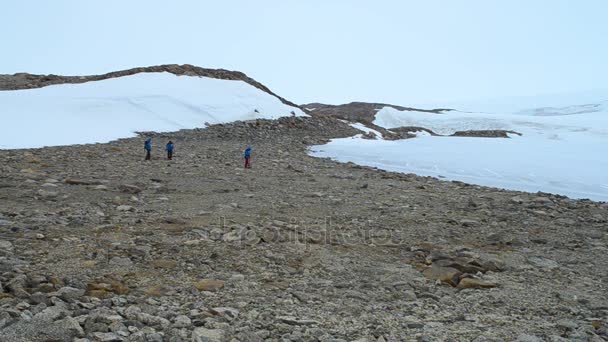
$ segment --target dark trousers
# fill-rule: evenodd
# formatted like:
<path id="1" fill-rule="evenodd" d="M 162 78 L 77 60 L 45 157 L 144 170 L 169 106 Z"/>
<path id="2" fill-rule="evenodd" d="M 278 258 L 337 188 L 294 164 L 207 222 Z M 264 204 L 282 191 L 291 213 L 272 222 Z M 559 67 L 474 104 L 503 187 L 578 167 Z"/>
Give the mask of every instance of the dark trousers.
<path id="1" fill-rule="evenodd" d="M 251 168 L 250 157 L 245 157 L 245 168 Z"/>
<path id="2" fill-rule="evenodd" d="M 167 152 L 167 156 L 168 160 L 172 160 L 173 152 L 172 150 L 168 150 Z"/>
<path id="3" fill-rule="evenodd" d="M 146 150 L 146 155 L 145 160 L 150 160 L 151 158 L 151 152 L 150 150 Z"/>

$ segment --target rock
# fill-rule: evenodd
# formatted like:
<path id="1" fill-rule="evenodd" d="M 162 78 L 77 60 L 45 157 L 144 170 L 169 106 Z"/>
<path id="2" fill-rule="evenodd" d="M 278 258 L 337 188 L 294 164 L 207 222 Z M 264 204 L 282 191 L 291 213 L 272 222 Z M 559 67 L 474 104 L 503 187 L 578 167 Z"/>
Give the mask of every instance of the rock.
<path id="1" fill-rule="evenodd" d="M 7 287 L 13 295 L 19 298 L 26 298 L 30 297 L 30 295 L 25 289 L 27 282 L 27 278 L 24 274 L 20 274 L 12 279 L 8 282 Z"/>
<path id="2" fill-rule="evenodd" d="M 64 183 L 71 185 L 92 185 L 99 184 L 99 182 L 97 181 L 89 181 L 80 179 L 66 178 L 64 181 Z"/>
<path id="3" fill-rule="evenodd" d="M 170 325 L 170 321 L 162 317 L 149 314 L 145 313 L 142 312 L 137 315 L 137 320 L 145 324 L 150 325 L 158 325 L 164 328 L 164 327 L 168 327 Z"/>
<path id="4" fill-rule="evenodd" d="M 106 307 L 101 307 L 90 311 L 89 316 L 90 319 L 96 321 L 94 322 L 103 323 L 112 326 L 119 323 L 123 324 L 124 318 L 120 315 L 115 312 L 116 311 L 111 310 Z"/>
<path id="5" fill-rule="evenodd" d="M 282 322 L 286 324 L 293 325 L 299 325 L 304 326 L 315 325 L 319 324 L 319 322 L 314 320 L 298 319 L 296 317 L 292 316 L 278 316 L 277 319 Z"/>
<path id="6" fill-rule="evenodd" d="M 197 328 L 193 331 L 192 336 L 192 342 L 223 342 L 226 335 L 224 331 L 220 329 L 209 329 L 200 327 L 202 328 Z"/>
<path id="7" fill-rule="evenodd" d="M 225 317 L 231 320 L 237 318 L 239 314 L 239 310 L 233 308 L 227 307 L 218 307 L 211 309 L 210 312 L 216 315 L 223 317 Z"/>
<path id="8" fill-rule="evenodd" d="M 94 187 L 95 190 L 106 191 L 108 190 L 108 187 L 105 185 L 98 185 Z"/>
<path id="9" fill-rule="evenodd" d="M 503 232 L 498 232 L 500 233 L 494 233 L 489 235 L 486 239 L 486 243 L 490 245 L 521 245 L 521 243 L 517 238 L 516 236 L 510 235 L 507 234 Z"/>
<path id="10" fill-rule="evenodd" d="M 520 335 L 519 335 L 515 341 L 516 342 L 543 342 L 543 339 L 540 338 L 532 335 L 522 334 Z"/>
<path id="11" fill-rule="evenodd" d="M 134 211 L 135 211 L 134 207 L 127 205 L 120 205 L 115 208 L 119 211 L 123 212 Z"/>
<path id="12" fill-rule="evenodd" d="M 423 275 L 427 278 L 433 280 L 438 280 L 449 284 L 453 286 L 457 286 L 459 281 L 459 277 L 462 273 L 460 271 L 454 268 L 448 267 L 442 267 L 433 265 L 423 271 Z"/>
<path id="13" fill-rule="evenodd" d="M 43 199 L 56 199 L 59 195 L 59 193 L 55 191 L 40 190 L 36 193 Z"/>
<path id="14" fill-rule="evenodd" d="M 515 196 L 510 199 L 513 203 L 520 204 L 524 203 L 526 201 L 521 197 L 519 196 Z"/>
<path id="15" fill-rule="evenodd" d="M 133 306 L 129 306 L 124 312 L 125 317 L 126 317 L 131 320 L 136 320 L 138 315 L 142 312 L 141 308 L 137 307 L 139 306 L 131 305 Z"/>
<path id="16" fill-rule="evenodd" d="M 233 282 L 239 282 L 245 280 L 245 276 L 242 274 L 233 274 L 232 276 L 231 274 L 230 281 Z"/>
<path id="17" fill-rule="evenodd" d="M 149 325 L 158 325 L 164 328 L 170 326 L 170 322 L 165 318 L 159 316 L 155 316 L 148 313 L 142 312 L 141 308 L 133 305 L 124 310 L 124 315 L 130 320 L 137 321 Z"/>
<path id="18" fill-rule="evenodd" d="M 553 202 L 550 198 L 541 196 L 534 199 L 534 202 L 540 204 L 546 205 L 550 205 L 554 203 Z"/>
<path id="19" fill-rule="evenodd" d="M 160 333 L 156 332 L 152 332 L 154 333 L 147 334 L 145 338 L 146 338 L 146 342 L 163 342 L 163 337 Z"/>
<path id="20" fill-rule="evenodd" d="M 39 313 L 34 316 L 34 318 L 40 321 L 49 321 L 47 322 L 53 321 L 59 318 L 64 314 L 66 310 L 64 306 L 57 305 L 53 305 L 55 306 L 48 307 Z"/>
<path id="21" fill-rule="evenodd" d="M 76 319 L 72 317 L 67 317 L 63 319 L 55 322 L 54 321 L 54 325 L 56 325 L 59 329 L 64 331 L 66 332 L 71 336 L 81 337 L 85 336 L 85 332 L 84 331 Z"/>
<path id="22" fill-rule="evenodd" d="M 403 298 L 405 301 L 412 302 L 417 300 L 417 297 L 414 291 L 410 290 L 405 290 L 403 293 Z"/>
<path id="23" fill-rule="evenodd" d="M 71 287 L 62 287 L 54 294 L 58 297 L 59 297 L 64 300 L 69 301 L 77 299 L 85 295 L 85 290 Z"/>
<path id="24" fill-rule="evenodd" d="M 75 318 L 69 317 L 53 322 L 50 320 L 42 320 L 35 317 L 29 320 L 20 320 L 9 326 L 0 330 L 0 341 L 17 341 L 21 342 L 32 341 L 71 341 L 78 337 L 85 336 L 84 332 Z"/>
<path id="25" fill-rule="evenodd" d="M 14 251 L 14 247 L 12 243 L 10 241 L 4 240 L 0 240 L 0 254 L 10 254 L 12 255 Z"/>
<path id="26" fill-rule="evenodd" d="M 2 219 L 0 219 L 0 227 L 5 226 L 9 226 L 13 224 L 14 223 L 8 220 Z"/>
<path id="27" fill-rule="evenodd" d="M 126 257 L 112 257 L 114 258 L 110 259 L 109 264 L 110 266 L 127 268 L 132 266 L 133 264 L 132 260 L 130 258 Z"/>
<path id="28" fill-rule="evenodd" d="M 493 288 L 497 286 L 497 284 L 480 280 L 479 279 L 471 278 L 464 278 L 459 281 L 457 288 Z"/>
<path id="29" fill-rule="evenodd" d="M 31 305 L 29 303 L 25 302 L 22 302 L 18 304 L 15 307 L 16 309 L 21 310 L 25 310 L 29 308 L 30 308 Z"/>
<path id="30" fill-rule="evenodd" d="M 486 272 L 481 266 L 475 264 L 469 263 L 471 260 L 464 258 L 458 258 L 456 259 L 445 259 L 439 260 L 433 263 L 433 265 L 443 267 L 455 268 L 456 269 L 463 273 L 469 273 L 474 274 L 478 272 Z"/>
<path id="31" fill-rule="evenodd" d="M 575 321 L 564 319 L 562 319 L 557 322 L 557 326 L 565 330 L 575 330 L 578 326 L 578 325 Z"/>
<path id="32" fill-rule="evenodd" d="M 182 243 L 186 246 L 196 246 L 201 244 L 202 240 L 189 240 Z"/>
<path id="33" fill-rule="evenodd" d="M 117 342 L 124 341 L 124 338 L 121 337 L 115 333 L 111 332 L 101 333 L 103 332 L 96 332 L 92 334 L 95 340 L 95 341 L 102 342 Z"/>
<path id="34" fill-rule="evenodd" d="M 469 219 L 462 219 L 461 221 L 460 219 L 460 224 L 465 227 L 475 227 L 479 225 L 479 222 L 475 220 Z"/>
<path id="35" fill-rule="evenodd" d="M 156 260 L 152 261 L 152 264 L 155 268 L 168 269 L 168 270 L 173 269 L 177 267 L 177 263 L 175 260 L 167 259 L 158 259 L 160 260 Z M 184 244 L 188 245 L 187 243 Z"/>
<path id="36" fill-rule="evenodd" d="M 182 225 L 188 223 L 184 219 L 176 217 L 167 217 L 163 219 L 163 222 L 169 224 L 178 224 Z"/>
<path id="37" fill-rule="evenodd" d="M 530 257 L 529 259 L 528 257 L 528 262 L 537 267 L 542 268 L 548 269 L 550 270 L 555 269 L 559 267 L 559 264 L 553 260 L 542 257 Z"/>
<path id="38" fill-rule="evenodd" d="M 233 231 L 223 234 L 222 239 L 222 241 L 227 242 L 233 242 L 241 240 L 241 237 L 239 233 L 235 231 Z"/>
<path id="39" fill-rule="evenodd" d="M 121 192 L 131 194 L 137 194 L 142 192 L 142 190 L 140 187 L 133 185 L 125 184 L 121 184 L 123 185 L 119 185 L 118 188 Z"/>
<path id="40" fill-rule="evenodd" d="M 173 325 L 178 328 L 183 328 L 191 326 L 192 322 L 190 318 L 187 316 L 183 315 L 179 315 L 174 318 L 174 323 Z"/>
<path id="41" fill-rule="evenodd" d="M 225 284 L 225 282 L 221 280 L 209 279 L 205 279 L 201 280 L 195 284 L 195 288 L 199 290 L 200 291 L 208 291 L 210 292 L 217 291 L 223 288 Z"/>

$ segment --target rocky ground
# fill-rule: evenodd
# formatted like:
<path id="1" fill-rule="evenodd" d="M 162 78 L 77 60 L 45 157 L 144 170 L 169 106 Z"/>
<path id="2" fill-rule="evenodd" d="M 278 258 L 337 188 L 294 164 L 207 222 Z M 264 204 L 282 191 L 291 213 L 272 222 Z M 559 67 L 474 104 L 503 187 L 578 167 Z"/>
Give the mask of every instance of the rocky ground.
<path id="1" fill-rule="evenodd" d="M 360 133 L 335 119 L 316 117 L 228 124 L 170 134 L 153 134 L 153 161 L 143 162 L 143 138 L 129 139 L 103 144 L 0 152 L 0 341 L 566 341 L 608 341 L 608 303 L 606 283 L 608 276 L 608 206 L 546 194 L 520 193 L 389 172 L 307 156 L 307 147 L 335 137 Z M 240 154 L 247 144 L 253 145 L 253 168 L 244 171 Z M 161 147 L 170 138 L 177 144 L 174 161 L 163 160 Z"/>

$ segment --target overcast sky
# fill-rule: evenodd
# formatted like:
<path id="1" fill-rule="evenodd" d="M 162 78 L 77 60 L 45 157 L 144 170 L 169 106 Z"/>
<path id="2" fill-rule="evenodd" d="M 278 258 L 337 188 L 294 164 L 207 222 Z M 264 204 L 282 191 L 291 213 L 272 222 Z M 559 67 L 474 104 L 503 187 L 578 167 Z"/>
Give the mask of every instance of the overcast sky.
<path id="1" fill-rule="evenodd" d="M 342 103 L 353 101 L 385 102 L 404 105 L 509 96 L 545 94 L 608 88 L 608 0 L 602 0 L 295 0 L 177 0 L 167 1 L 145 0 L 6 0 L 1 3 L 0 38 L 0 73 L 21 72 L 67 74 L 95 74 L 133 67 L 170 63 L 188 63 L 206 67 L 240 70 L 268 86 L 277 93 L 297 103 L 313 102 Z"/>

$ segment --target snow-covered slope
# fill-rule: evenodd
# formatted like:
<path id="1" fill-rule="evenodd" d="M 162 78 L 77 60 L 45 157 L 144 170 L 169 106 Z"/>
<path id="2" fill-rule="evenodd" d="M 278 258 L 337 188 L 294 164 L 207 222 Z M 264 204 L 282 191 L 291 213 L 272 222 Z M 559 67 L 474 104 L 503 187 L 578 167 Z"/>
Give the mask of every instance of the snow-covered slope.
<path id="1" fill-rule="evenodd" d="M 497 114 L 451 111 L 440 114 L 433 114 L 411 111 L 400 111 L 387 106 L 377 113 L 374 124 L 388 129 L 406 126 L 417 126 L 426 128 L 442 135 L 450 135 L 457 131 L 476 130 L 509 130 L 516 131 L 525 135 L 539 135 L 550 136 L 553 140 L 572 132 L 585 132 L 589 134 L 598 134 L 603 135 L 608 134 L 608 102 L 591 105 L 571 106 L 563 108 L 547 107 L 523 110 L 513 114 Z"/>
<path id="2" fill-rule="evenodd" d="M 439 134 L 449 135 L 457 131 L 476 130 L 506 130 L 520 132 L 523 136 L 511 135 L 511 139 L 489 138 L 419 136 L 413 139 L 394 141 L 354 139 L 336 139 L 326 145 L 312 147 L 312 154 L 321 157 L 331 157 L 341 161 L 350 161 L 389 170 L 419 174 L 483 185 L 533 192 L 541 191 L 561 194 L 576 198 L 588 198 L 608 202 L 608 103 L 601 98 L 597 101 L 573 105 L 548 106 L 539 108 L 527 108 L 510 104 L 514 111 L 510 114 L 470 113 L 451 111 L 442 114 L 402 111 L 387 107 L 378 112 L 374 124 L 388 129 L 403 126 L 416 126 L 430 129 Z M 504 109 L 498 109 L 495 113 L 504 113 Z"/>
<path id="3" fill-rule="evenodd" d="M 37 89 L 6 91 L 0 92 L 0 111 L 2 118 L 0 129 L 0 148 L 22 148 L 104 142 L 131 136 L 137 131 L 174 131 L 186 128 L 204 127 L 206 123 L 213 124 L 260 118 L 272 119 L 291 115 L 292 111 L 300 116 L 305 115 L 299 108 L 288 106 L 275 97 L 243 81 L 225 80 L 203 77 L 178 76 L 165 72 L 161 73 L 141 73 L 135 75 L 79 84 L 69 84 L 55 85 Z"/>

